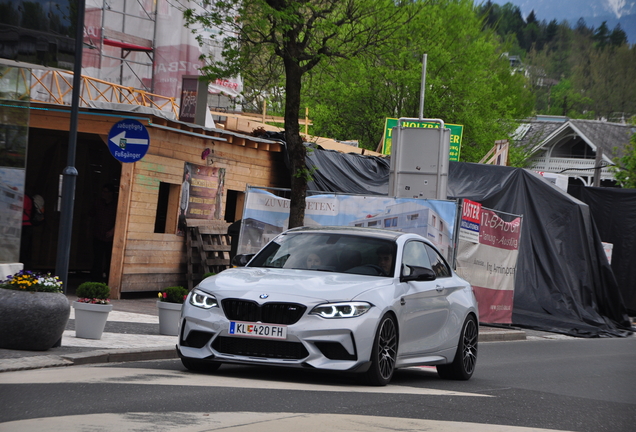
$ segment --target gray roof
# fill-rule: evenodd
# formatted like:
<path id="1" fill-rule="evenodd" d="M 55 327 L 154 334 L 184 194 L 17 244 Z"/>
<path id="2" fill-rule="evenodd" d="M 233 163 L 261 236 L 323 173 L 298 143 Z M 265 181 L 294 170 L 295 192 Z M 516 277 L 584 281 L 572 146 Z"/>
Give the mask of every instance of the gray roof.
<path id="1" fill-rule="evenodd" d="M 599 147 L 603 149 L 603 154 L 610 158 L 621 157 L 632 136 L 636 131 L 636 126 L 624 124 L 593 120 L 568 119 L 564 117 L 553 117 L 552 120 L 541 120 L 533 119 L 523 121 L 518 129 L 515 138 L 515 145 L 532 148 L 532 153 L 536 153 L 540 149 L 551 142 L 553 137 L 559 136 L 563 131 L 568 130 L 575 132 L 594 148 Z"/>

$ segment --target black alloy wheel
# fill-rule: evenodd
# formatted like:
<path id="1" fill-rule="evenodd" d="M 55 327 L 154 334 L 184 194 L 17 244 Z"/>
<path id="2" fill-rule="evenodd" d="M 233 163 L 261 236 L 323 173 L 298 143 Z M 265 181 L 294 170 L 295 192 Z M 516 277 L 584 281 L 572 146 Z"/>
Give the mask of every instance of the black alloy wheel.
<path id="1" fill-rule="evenodd" d="M 371 358 L 371 366 L 364 376 L 367 384 L 377 386 L 382 386 L 386 385 L 390 382 L 394 372 L 397 355 L 398 340 L 397 327 L 394 319 L 390 314 L 386 314 L 382 319 L 377 331 L 374 341 Z"/>
<path id="2" fill-rule="evenodd" d="M 438 373 L 443 379 L 462 380 L 467 380 L 471 378 L 475 370 L 477 358 L 478 344 L 478 326 L 475 317 L 469 314 L 463 326 L 454 360 L 451 364 L 437 366 Z"/>

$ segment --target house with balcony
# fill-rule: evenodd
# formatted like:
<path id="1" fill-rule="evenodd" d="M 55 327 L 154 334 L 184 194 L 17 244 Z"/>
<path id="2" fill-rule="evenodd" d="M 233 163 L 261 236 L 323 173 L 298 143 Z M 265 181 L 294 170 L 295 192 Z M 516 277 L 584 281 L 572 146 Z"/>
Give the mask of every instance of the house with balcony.
<path id="1" fill-rule="evenodd" d="M 622 123 L 614 123 L 605 121 L 570 119 L 566 117 L 538 115 L 534 118 L 523 121 L 517 129 L 513 139 L 515 145 L 528 149 L 530 154 L 531 168 L 536 171 L 567 175 L 569 184 L 593 186 L 598 172 L 598 186 L 615 186 L 614 174 L 609 168 L 614 162 L 615 158 L 623 156 L 631 137 L 636 131 L 636 126 Z"/>

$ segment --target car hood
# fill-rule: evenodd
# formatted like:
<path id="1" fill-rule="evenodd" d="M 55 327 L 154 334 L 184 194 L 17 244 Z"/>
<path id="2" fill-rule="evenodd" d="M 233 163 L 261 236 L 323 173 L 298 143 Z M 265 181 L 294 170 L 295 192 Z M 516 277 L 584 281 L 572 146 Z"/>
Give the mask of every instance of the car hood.
<path id="1" fill-rule="evenodd" d="M 207 278 L 199 284 L 198 288 L 209 293 L 218 295 L 225 299 L 229 297 L 248 299 L 263 302 L 262 296 L 267 295 L 267 302 L 284 301 L 306 302 L 311 299 L 315 301 L 345 301 L 353 299 L 366 291 L 392 284 L 392 278 L 357 275 L 338 273 L 302 270 L 242 267 L 224 270 L 217 275 Z"/>

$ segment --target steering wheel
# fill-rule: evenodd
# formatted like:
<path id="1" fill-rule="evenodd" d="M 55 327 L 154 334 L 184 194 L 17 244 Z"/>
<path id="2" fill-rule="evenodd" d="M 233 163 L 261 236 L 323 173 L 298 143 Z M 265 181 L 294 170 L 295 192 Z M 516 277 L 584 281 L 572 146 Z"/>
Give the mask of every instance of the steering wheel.
<path id="1" fill-rule="evenodd" d="M 371 268 L 377 271 L 379 275 L 387 276 L 385 275 L 387 275 L 383 269 L 380 266 L 372 264 L 367 264 L 362 267 L 366 267 Z"/>

